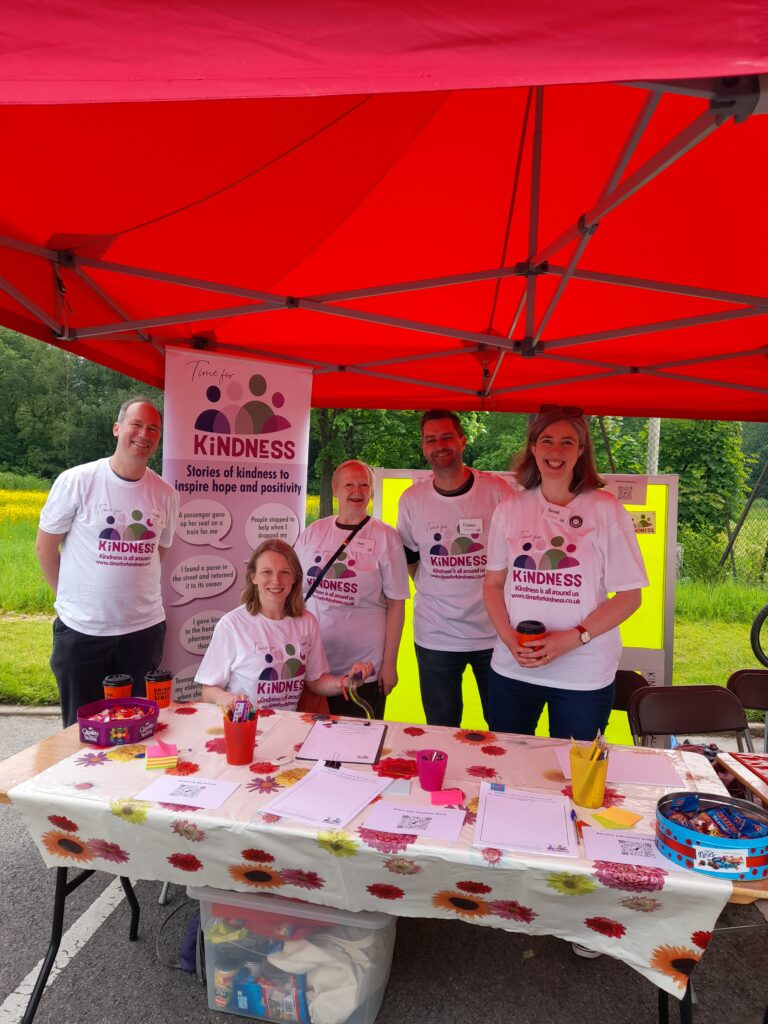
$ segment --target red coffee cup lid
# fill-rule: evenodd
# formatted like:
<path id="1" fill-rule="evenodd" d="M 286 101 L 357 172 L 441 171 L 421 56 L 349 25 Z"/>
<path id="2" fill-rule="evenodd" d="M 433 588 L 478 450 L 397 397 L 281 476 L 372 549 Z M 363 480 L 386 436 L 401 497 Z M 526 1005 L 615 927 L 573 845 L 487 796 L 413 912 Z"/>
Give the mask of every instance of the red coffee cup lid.
<path id="1" fill-rule="evenodd" d="M 132 677 L 127 674 L 113 674 L 105 677 L 103 681 L 103 685 L 108 686 L 119 686 L 132 685 L 133 681 Z"/>

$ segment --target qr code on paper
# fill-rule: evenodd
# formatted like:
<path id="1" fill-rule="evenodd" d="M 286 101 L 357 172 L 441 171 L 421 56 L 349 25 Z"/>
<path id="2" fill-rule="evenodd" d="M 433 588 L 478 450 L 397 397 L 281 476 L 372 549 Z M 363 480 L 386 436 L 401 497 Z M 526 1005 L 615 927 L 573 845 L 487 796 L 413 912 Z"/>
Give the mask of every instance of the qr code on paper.
<path id="1" fill-rule="evenodd" d="M 179 783 L 173 790 L 171 795 L 175 797 L 192 798 L 196 798 L 203 791 L 204 787 L 190 783 Z"/>
<path id="2" fill-rule="evenodd" d="M 631 502 L 633 489 L 631 485 L 625 484 L 619 484 L 617 488 L 618 498 L 619 502 Z"/>
<path id="3" fill-rule="evenodd" d="M 623 855 L 628 856 L 650 857 L 653 855 L 654 845 L 652 839 L 644 840 L 635 840 L 619 839 L 619 843 L 620 849 Z"/>
<path id="4" fill-rule="evenodd" d="M 431 820 L 430 815 L 403 814 L 398 823 L 398 828 L 403 829 L 419 830 L 427 828 Z"/>

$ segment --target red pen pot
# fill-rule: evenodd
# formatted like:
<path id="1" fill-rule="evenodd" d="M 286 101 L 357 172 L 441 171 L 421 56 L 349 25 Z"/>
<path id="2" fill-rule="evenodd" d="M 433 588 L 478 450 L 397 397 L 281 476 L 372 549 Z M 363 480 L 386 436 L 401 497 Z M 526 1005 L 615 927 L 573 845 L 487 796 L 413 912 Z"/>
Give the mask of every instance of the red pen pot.
<path id="1" fill-rule="evenodd" d="M 224 721 L 225 755 L 227 763 L 233 765 L 249 765 L 253 759 L 256 735 L 257 713 L 251 720 L 240 722 L 233 722 L 225 716 Z"/>

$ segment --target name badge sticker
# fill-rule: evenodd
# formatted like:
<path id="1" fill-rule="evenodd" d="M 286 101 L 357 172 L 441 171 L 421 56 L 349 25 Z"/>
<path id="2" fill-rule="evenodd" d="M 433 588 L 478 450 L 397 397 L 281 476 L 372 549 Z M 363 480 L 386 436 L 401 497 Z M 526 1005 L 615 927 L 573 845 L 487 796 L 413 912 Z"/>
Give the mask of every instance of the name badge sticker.
<path id="1" fill-rule="evenodd" d="M 567 510 L 561 507 L 547 504 L 541 517 L 548 521 L 553 522 L 561 526 L 565 526 L 568 521 L 569 514 Z"/>
<path id="2" fill-rule="evenodd" d="M 461 535 L 468 536 L 482 533 L 483 527 L 483 522 L 482 518 L 472 519 L 459 519 L 459 531 Z"/>
<path id="3" fill-rule="evenodd" d="M 374 540 L 370 538 L 355 538 L 349 545 L 349 550 L 352 552 L 358 552 L 364 554 L 374 554 Z"/>

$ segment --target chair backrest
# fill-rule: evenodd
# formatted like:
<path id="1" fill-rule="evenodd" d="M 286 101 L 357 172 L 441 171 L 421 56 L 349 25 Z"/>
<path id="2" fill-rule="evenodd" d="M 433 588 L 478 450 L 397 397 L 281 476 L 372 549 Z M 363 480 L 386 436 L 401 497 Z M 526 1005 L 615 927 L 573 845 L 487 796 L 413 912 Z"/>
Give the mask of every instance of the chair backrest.
<path id="1" fill-rule="evenodd" d="M 647 745 L 653 735 L 678 735 L 686 738 L 704 734 L 732 732 L 736 734 L 739 750 L 753 750 L 748 724 L 743 706 L 736 695 L 724 687 L 709 685 L 695 686 L 650 686 L 638 690 L 631 696 L 628 713 L 630 726 L 636 745 Z"/>
<path id="2" fill-rule="evenodd" d="M 727 683 L 727 688 L 737 696 L 745 708 L 760 710 L 768 710 L 768 669 L 742 669 L 732 674 Z"/>
<path id="3" fill-rule="evenodd" d="M 615 674 L 615 691 L 613 705 L 613 710 L 628 712 L 630 698 L 635 691 L 649 685 L 644 676 L 634 671 L 619 669 Z"/>

